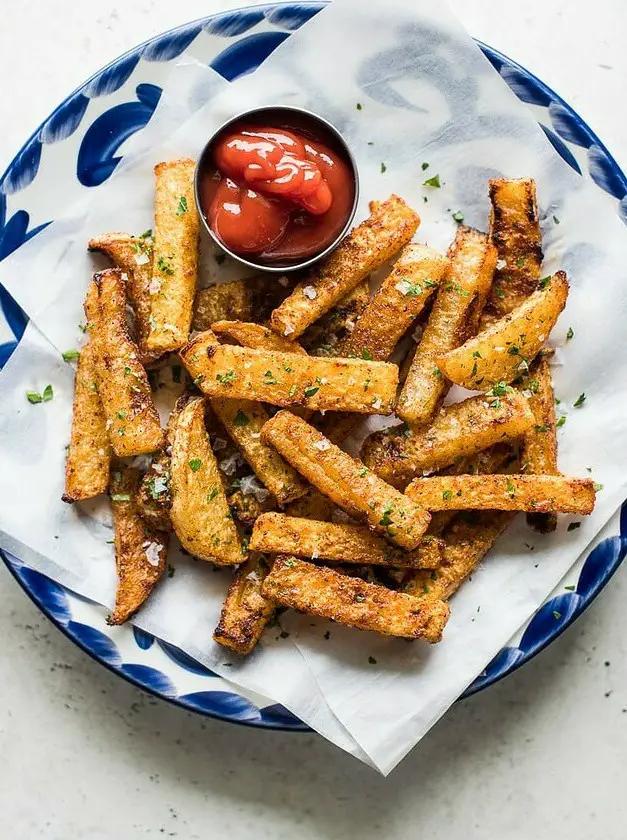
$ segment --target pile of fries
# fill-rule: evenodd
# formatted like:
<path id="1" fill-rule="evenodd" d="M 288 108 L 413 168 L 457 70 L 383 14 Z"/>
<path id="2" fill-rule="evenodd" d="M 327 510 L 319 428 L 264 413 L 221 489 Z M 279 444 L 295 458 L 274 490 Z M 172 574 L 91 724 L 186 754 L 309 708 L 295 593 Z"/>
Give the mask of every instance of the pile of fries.
<path id="1" fill-rule="evenodd" d="M 199 224 L 193 189 L 194 161 L 176 160 L 157 165 L 154 230 L 139 236 L 110 232 L 89 242 L 90 249 L 105 253 L 116 266 L 93 275 L 85 303 L 87 340 L 78 359 L 71 440 L 67 457 L 65 501 L 78 502 L 109 491 L 113 511 L 118 588 L 110 623 L 123 623 L 141 607 L 165 572 L 171 535 L 194 557 L 235 570 L 213 638 L 241 654 L 250 653 L 278 608 L 292 608 L 354 627 L 394 636 L 439 642 L 450 611 L 448 600 L 470 574 L 519 510 L 527 512 L 528 525 L 544 533 L 556 529 L 556 513 L 590 514 L 596 501 L 593 481 L 561 476 L 557 463 L 555 402 L 545 342 L 566 302 L 569 284 L 563 271 L 541 279 L 542 248 L 533 180 L 491 180 L 489 190 L 492 208 L 488 234 L 460 225 L 446 256 L 413 241 L 420 216 L 397 196 L 371 204 L 370 214 L 327 259 L 299 278 L 262 275 L 197 290 Z M 183 390 L 163 430 L 149 374 L 169 364 Z M 404 422 L 367 436 L 357 460 L 341 447 L 364 416 L 395 413 Z M 395 262 L 371 297 L 368 277 L 393 258 Z M 443 405 L 453 383 L 474 392 L 460 402 Z M 390 361 L 412 332 L 418 338 L 400 365 Z M 140 471 L 134 457 L 149 454 L 150 465 Z M 135 325 L 126 325 L 129 303 Z"/>

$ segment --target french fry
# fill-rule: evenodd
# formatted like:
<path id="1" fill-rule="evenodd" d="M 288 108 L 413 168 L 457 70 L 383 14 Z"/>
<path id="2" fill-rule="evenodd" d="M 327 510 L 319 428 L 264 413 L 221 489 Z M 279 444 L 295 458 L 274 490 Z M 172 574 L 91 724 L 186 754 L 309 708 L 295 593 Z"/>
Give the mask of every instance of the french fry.
<path id="1" fill-rule="evenodd" d="M 580 479 L 549 475 L 487 475 L 439 476 L 414 479 L 404 492 L 418 505 L 430 511 L 451 510 L 504 510 L 529 511 L 541 513 L 555 513 L 560 512 L 587 515 L 593 511 L 595 500 L 594 482 L 589 479 Z"/>
<path id="2" fill-rule="evenodd" d="M 331 356 L 342 355 L 341 349 L 345 341 L 350 335 L 358 319 L 364 310 L 370 298 L 370 286 L 369 279 L 367 278 L 359 284 L 335 306 L 307 328 L 300 338 L 300 345 L 312 356 Z"/>
<path id="3" fill-rule="evenodd" d="M 188 341 L 192 317 L 193 302 L 196 290 L 199 224 L 193 185 L 195 162 L 187 159 L 158 163 L 155 167 L 155 209 L 153 271 L 149 287 L 150 299 L 149 332 L 146 339 L 146 348 L 151 352 L 161 354 L 178 349 Z"/>
<path id="4" fill-rule="evenodd" d="M 390 273 L 372 297 L 342 349 L 342 355 L 349 356 L 353 354 L 358 357 L 386 361 L 392 353 L 397 343 L 412 323 L 420 314 L 428 300 L 441 283 L 447 278 L 450 266 L 448 259 L 422 244 L 410 243 L 403 251 L 394 265 Z"/>
<path id="5" fill-rule="evenodd" d="M 374 534 L 366 526 L 322 522 L 270 512 L 262 515 L 256 520 L 250 540 L 251 549 L 262 552 L 288 554 L 343 563 L 369 564 L 398 567 L 423 568 L 437 568 L 440 564 L 439 541 L 435 538 L 424 538 L 416 550 L 409 552 L 400 550 Z"/>
<path id="6" fill-rule="evenodd" d="M 262 322 L 268 318 L 272 310 L 282 301 L 291 290 L 295 283 L 291 276 L 277 278 L 271 274 L 261 274 L 197 290 L 195 298 L 192 325 L 193 330 L 202 332 L 210 329 L 213 323 L 225 320 L 231 321 Z"/>
<path id="7" fill-rule="evenodd" d="M 263 582 L 262 594 L 282 605 L 333 620 L 338 623 L 364 630 L 370 630 L 386 635 L 408 638 L 421 638 L 431 643 L 439 642 L 450 611 L 444 602 L 434 598 L 419 599 L 322 567 L 288 556 L 278 556 L 270 573 Z"/>
<path id="8" fill-rule="evenodd" d="M 114 523 L 114 545 L 118 580 L 114 608 L 106 623 L 113 625 L 122 624 L 143 605 L 165 572 L 169 535 L 161 531 L 153 531 L 138 514 L 134 502 L 140 476 L 139 470 L 120 465 L 113 468 L 109 485 Z"/>
<path id="9" fill-rule="evenodd" d="M 482 328 L 484 329 L 516 308 L 535 290 L 540 274 L 543 256 L 536 198 L 536 189 L 534 179 L 494 179 L 489 182 L 489 194 L 491 202 L 490 233 L 491 240 L 498 250 L 499 259 L 493 285 L 484 310 Z"/>
<path id="10" fill-rule="evenodd" d="M 367 275 L 381 266 L 410 241 L 420 222 L 419 216 L 398 196 L 392 195 L 389 199 L 376 205 L 367 219 L 355 228 L 350 233 L 329 257 L 319 263 L 304 280 L 299 283 L 289 297 L 274 310 L 270 318 L 270 326 L 280 335 L 294 341 L 313 323 L 358 285 Z"/>
<path id="11" fill-rule="evenodd" d="M 312 487 L 308 487 L 307 492 L 303 496 L 286 506 L 285 511 L 286 515 L 321 521 L 330 521 L 333 513 L 334 507 L 330 500 L 316 489 Z"/>
<path id="12" fill-rule="evenodd" d="M 265 627 L 275 613 L 275 603 L 262 595 L 262 585 L 268 573 L 268 561 L 262 556 L 252 554 L 248 561 L 241 566 L 236 572 L 223 605 L 219 622 L 213 634 L 214 641 L 242 655 L 249 654 L 254 648 L 262 634 Z"/>
<path id="13" fill-rule="evenodd" d="M 210 401 L 212 408 L 224 426 L 229 436 L 234 442 L 259 479 L 282 506 L 307 493 L 307 486 L 293 469 L 281 457 L 275 449 L 261 442 L 261 431 L 270 416 L 261 404 L 248 400 L 215 398 Z"/>
<path id="14" fill-rule="evenodd" d="M 252 322 L 232 321 L 221 320 L 212 324 L 211 329 L 216 335 L 225 335 L 235 341 L 242 346 L 255 349 L 294 353 L 307 356 L 307 352 L 296 342 L 291 342 L 277 334 L 267 327 Z"/>
<path id="15" fill-rule="evenodd" d="M 417 349 L 398 400 L 397 413 L 404 421 L 419 424 L 430 422 L 448 389 L 448 385 L 438 365 L 438 358 L 462 343 L 465 337 L 466 321 L 470 312 L 480 310 L 490 287 L 497 258 L 496 248 L 490 244 L 486 235 L 470 228 L 460 226 L 453 244 L 449 250 L 450 272 L 448 280 L 440 285 L 430 316 Z"/>
<path id="16" fill-rule="evenodd" d="M 388 414 L 392 412 L 398 378 L 398 367 L 389 363 L 337 358 L 316 358 L 293 353 L 257 350 L 229 345 L 217 345 L 214 334 L 208 331 L 196 337 L 180 351 L 181 358 L 200 389 L 209 396 L 262 401 L 282 406 L 301 405 L 314 409 L 333 410 L 347 410 L 363 413 Z"/>
<path id="17" fill-rule="evenodd" d="M 142 364 L 146 365 L 158 359 L 158 354 L 147 350 L 146 339 L 150 330 L 149 320 L 150 314 L 150 295 L 149 288 L 152 277 L 152 241 L 151 230 L 144 234 L 137 237 L 124 233 L 106 233 L 90 240 L 87 247 L 91 251 L 97 251 L 107 255 L 120 270 L 127 275 L 126 290 L 134 312 L 136 339 Z"/>
<path id="18" fill-rule="evenodd" d="M 90 339 L 95 342 L 96 363 L 99 391 L 106 420 L 106 425 L 113 450 L 117 456 L 122 457 L 144 454 L 155 451 L 162 446 L 164 439 L 158 413 L 153 402 L 146 371 L 139 361 L 137 345 L 130 339 L 126 322 L 126 292 L 120 269 L 109 269 L 94 275 L 96 306 L 97 311 Z"/>
<path id="19" fill-rule="evenodd" d="M 205 425 L 205 403 L 199 399 L 189 403 L 178 416 L 172 435 L 171 477 L 170 482 L 172 498 L 171 518 L 174 529 L 183 547 L 196 557 L 223 565 L 237 564 L 246 560 L 246 553 L 242 546 L 229 509 L 219 469 Z"/>
<path id="20" fill-rule="evenodd" d="M 373 530 L 400 547 L 410 550 L 417 548 L 429 523 L 430 516 L 372 473 L 360 462 L 333 445 L 317 429 L 286 411 L 280 411 L 263 427 L 262 438 L 276 448 L 285 459 L 315 487 L 351 516 L 367 525 Z"/>
<path id="21" fill-rule="evenodd" d="M 495 322 L 486 330 L 437 360 L 438 367 L 449 380 L 468 389 L 488 391 L 498 383 L 508 383 L 526 371 L 548 337 L 566 303 L 568 292 L 568 282 L 565 272 L 558 271 L 546 284 L 531 295 L 518 307 L 500 320 Z"/>
<path id="22" fill-rule="evenodd" d="M 533 415 L 525 398 L 513 391 L 490 402 L 483 396 L 473 397 L 441 409 L 431 426 L 411 428 L 404 426 L 396 427 L 372 434 L 364 442 L 361 453 L 364 463 L 385 481 L 399 488 L 405 487 L 417 473 L 432 472 L 452 464 L 456 459 L 472 455 L 497 443 L 521 438 L 533 424 Z"/>
<path id="23" fill-rule="evenodd" d="M 438 569 L 432 571 L 418 570 L 403 584 L 403 592 L 412 596 L 438 598 L 446 601 L 475 569 L 515 516 L 515 512 L 505 511 L 481 511 L 458 515 L 443 535 L 444 546 L 442 564 Z"/>
<path id="24" fill-rule="evenodd" d="M 528 397 L 530 407 L 534 415 L 535 423 L 525 434 L 521 452 L 521 469 L 530 474 L 543 475 L 558 475 L 555 399 L 550 368 L 547 360 L 541 353 L 538 359 L 531 367 L 528 376 L 523 381 L 524 394 Z M 550 533 L 557 528 L 557 517 L 553 514 L 543 514 L 531 512 L 527 514 L 527 524 L 541 533 Z"/>

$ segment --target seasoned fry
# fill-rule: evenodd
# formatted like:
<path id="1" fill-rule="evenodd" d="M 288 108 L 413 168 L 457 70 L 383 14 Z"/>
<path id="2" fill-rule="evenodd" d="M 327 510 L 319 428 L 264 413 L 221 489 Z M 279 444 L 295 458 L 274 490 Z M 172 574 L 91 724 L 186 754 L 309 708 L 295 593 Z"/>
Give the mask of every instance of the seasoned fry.
<path id="1" fill-rule="evenodd" d="M 216 335 L 225 335 L 234 340 L 242 346 L 255 349 L 295 353 L 306 356 L 307 352 L 296 342 L 291 342 L 275 333 L 267 327 L 256 323 L 237 321 L 222 321 L 212 323 L 211 328 Z"/>
<path id="2" fill-rule="evenodd" d="M 270 512 L 262 515 L 256 520 L 250 540 L 251 549 L 263 552 L 289 554 L 344 563 L 368 564 L 399 567 L 424 568 L 436 568 L 440 565 L 439 540 L 425 537 L 416 550 L 409 552 L 400 550 L 374 534 L 366 526 L 322 522 Z"/>
<path id="3" fill-rule="evenodd" d="M 489 182 L 489 194 L 491 202 L 490 233 L 491 240 L 498 250 L 499 259 L 493 285 L 488 298 L 483 316 L 482 330 L 516 308 L 535 290 L 540 274 L 543 256 L 536 198 L 536 187 L 533 179 L 494 179 Z"/>
<path id="4" fill-rule="evenodd" d="M 439 642 L 450 611 L 445 603 L 435 598 L 416 598 L 322 567 L 288 556 L 278 556 L 270 573 L 265 579 L 262 588 L 262 593 L 280 604 L 363 630 L 372 630 L 386 635 L 410 638 L 422 638 L 431 643 Z"/>
<path id="5" fill-rule="evenodd" d="M 111 497 L 114 526 L 114 544 L 118 581 L 114 608 L 106 623 L 113 625 L 122 624 L 144 604 L 165 571 L 169 539 L 169 535 L 161 531 L 153 531 L 138 514 L 134 502 L 140 476 L 139 470 L 119 465 L 112 470 L 109 488 Z"/>
<path id="6" fill-rule="evenodd" d="M 119 269 L 110 269 L 94 275 L 96 294 L 96 313 L 91 338 L 95 343 L 99 392 L 101 397 L 111 444 L 116 455 L 122 457 L 150 453 L 162 447 L 164 437 L 158 414 L 153 402 L 149 383 L 145 370 L 139 361 L 137 346 L 129 337 L 126 321 L 126 293 L 124 281 Z"/>
<path id="7" fill-rule="evenodd" d="M 219 397 L 248 399 L 286 406 L 301 404 L 313 409 L 348 410 L 363 413 L 388 414 L 392 411 L 398 377 L 398 368 L 394 365 L 382 362 L 370 362 L 356 359 L 316 358 L 298 354 L 258 350 L 229 345 L 217 345 L 214 334 L 208 331 L 199 335 L 180 351 L 181 358 L 200 389 L 211 397 Z"/>
<path id="8" fill-rule="evenodd" d="M 310 355 L 319 356 L 331 356 L 342 355 L 341 349 L 345 341 L 350 335 L 358 319 L 364 310 L 370 298 L 370 286 L 369 279 L 367 278 L 347 295 L 334 307 L 307 328 L 300 338 L 300 343 Z"/>
<path id="9" fill-rule="evenodd" d="M 397 413 L 405 421 L 415 423 L 427 423 L 434 415 L 448 388 L 437 361 L 440 356 L 461 344 L 465 338 L 466 322 L 469 312 L 481 309 L 491 283 L 497 257 L 496 249 L 490 244 L 486 235 L 470 228 L 460 226 L 453 244 L 449 250 L 450 270 L 449 279 L 440 286 L 428 321 L 398 400 Z"/>
<path id="10" fill-rule="evenodd" d="M 88 249 L 106 254 L 122 272 L 127 275 L 126 290 L 134 312 L 136 339 L 140 355 L 140 361 L 145 365 L 156 360 L 159 354 L 149 351 L 146 346 L 146 339 L 150 330 L 149 320 L 150 314 L 150 295 L 149 288 L 152 276 L 152 232 L 148 230 L 145 234 L 135 237 L 125 233 L 108 233 L 92 239 L 88 242 Z"/>
<path id="11" fill-rule="evenodd" d="M 262 587 L 269 570 L 267 561 L 263 556 L 253 555 L 236 572 L 223 605 L 219 622 L 213 634 L 213 639 L 220 644 L 229 648 L 242 655 L 246 655 L 252 651 L 262 634 L 265 627 L 275 613 L 275 603 L 262 595 Z"/>
<path id="12" fill-rule="evenodd" d="M 286 411 L 280 411 L 263 427 L 262 438 L 274 446 L 292 466 L 344 511 L 400 547 L 410 550 L 417 547 L 429 523 L 429 515 L 364 467 L 362 463 L 352 458 L 330 442 L 317 430 L 301 419 Z"/>
<path id="13" fill-rule="evenodd" d="M 307 327 L 319 318 L 360 283 L 367 275 L 381 266 L 410 241 L 420 222 L 419 216 L 398 196 L 392 195 L 388 200 L 376 205 L 367 219 L 355 228 L 329 257 L 319 263 L 303 281 L 299 282 L 292 293 L 270 316 L 270 325 L 278 334 L 293 340 L 297 339 Z"/>
<path id="14" fill-rule="evenodd" d="M 524 394 L 528 397 L 530 407 L 534 415 L 535 423 L 525 434 L 521 452 L 521 469 L 527 473 L 539 475 L 559 475 L 557 460 L 557 444 L 555 399 L 550 369 L 547 359 L 541 354 L 537 361 L 531 366 L 528 377 L 523 381 Z M 550 533 L 557 528 L 557 517 L 553 514 L 543 514 L 531 512 L 527 514 L 527 524 L 541 533 Z"/>
<path id="15" fill-rule="evenodd" d="M 515 516 L 515 512 L 505 511 L 481 511 L 458 515 L 443 535 L 444 544 L 442 565 L 439 569 L 432 571 L 417 570 L 403 585 L 403 591 L 409 595 L 435 598 L 448 599 L 474 570 Z"/>
<path id="16" fill-rule="evenodd" d="M 150 298 L 149 333 L 146 339 L 146 346 L 149 351 L 161 354 L 180 348 L 188 341 L 192 317 L 193 302 L 196 290 L 199 223 L 193 188 L 195 162 L 187 159 L 158 163 L 155 167 L 155 214 L 153 268 L 152 277 L 149 287 Z"/>
<path id="17" fill-rule="evenodd" d="M 205 426 L 205 406 L 203 400 L 198 399 L 189 403 L 179 415 L 172 435 L 171 486 L 172 501 L 171 518 L 174 529 L 182 545 L 194 556 L 224 565 L 242 563 L 246 556 L 230 513 L 220 473 Z"/>
<path id="18" fill-rule="evenodd" d="M 213 323 L 225 320 L 231 321 L 262 322 L 268 318 L 272 310 L 282 301 L 295 285 L 292 275 L 278 278 L 272 274 L 258 274 L 250 277 L 221 284 L 198 290 L 195 297 L 192 328 L 197 331 L 204 331 L 210 329 Z"/>
<path id="19" fill-rule="evenodd" d="M 397 343 L 412 323 L 420 314 L 429 298 L 442 282 L 447 278 L 450 266 L 448 259 L 424 245 L 410 243 L 399 257 L 390 273 L 373 296 L 356 324 L 355 328 L 342 349 L 342 354 L 383 361 L 387 360 L 392 353 Z"/>
<path id="20" fill-rule="evenodd" d="M 568 293 L 568 282 L 565 272 L 558 271 L 545 285 L 530 296 L 516 309 L 481 333 L 458 348 L 438 358 L 438 366 L 446 377 L 455 383 L 469 389 L 488 391 L 498 383 L 508 383 L 526 371 L 546 340 L 565 305 Z"/>
<path id="21" fill-rule="evenodd" d="M 471 475 L 416 478 L 404 491 L 418 505 L 430 511 L 449 510 L 517 510 L 550 513 L 560 512 L 587 515 L 593 511 L 595 500 L 594 482 L 589 479 L 580 479 L 549 475 Z"/>
<path id="22" fill-rule="evenodd" d="M 316 489 L 309 486 L 305 495 L 286 506 L 285 511 L 287 515 L 321 521 L 330 521 L 333 513 L 334 507 L 330 500 Z"/>
<path id="23" fill-rule="evenodd" d="M 396 427 L 372 434 L 364 442 L 361 453 L 364 463 L 378 475 L 393 486 L 402 488 L 418 473 L 435 471 L 452 463 L 458 458 L 472 455 L 496 443 L 520 438 L 533 424 L 533 416 L 525 397 L 513 391 L 489 402 L 482 395 L 442 408 L 430 427 L 412 429 L 405 426 Z"/>
<path id="24" fill-rule="evenodd" d="M 259 479 L 281 505 L 292 501 L 307 493 L 307 486 L 274 449 L 261 441 L 261 430 L 269 418 L 267 411 L 261 404 L 247 400 L 215 398 L 211 401 L 211 406 L 245 459 L 250 465 Z"/>

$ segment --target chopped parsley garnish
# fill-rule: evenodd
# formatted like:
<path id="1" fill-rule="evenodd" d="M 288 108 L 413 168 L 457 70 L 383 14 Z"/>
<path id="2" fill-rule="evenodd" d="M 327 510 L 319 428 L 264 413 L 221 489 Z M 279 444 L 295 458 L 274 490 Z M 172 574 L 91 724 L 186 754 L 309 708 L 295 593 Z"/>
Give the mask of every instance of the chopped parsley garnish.
<path id="1" fill-rule="evenodd" d="M 361 477 L 365 477 L 369 472 L 369 468 L 365 468 L 359 472 L 359 476 Z"/>
<path id="2" fill-rule="evenodd" d="M 219 492 L 217 488 L 214 487 L 207 495 L 207 502 L 211 502 L 217 496 Z"/>
<path id="3" fill-rule="evenodd" d="M 424 279 L 423 283 L 426 288 L 435 288 L 439 285 L 437 283 L 427 278 L 428 279 Z"/>
<path id="4" fill-rule="evenodd" d="M 543 290 L 550 284 L 551 280 L 551 276 L 550 275 L 540 279 L 538 283 L 538 289 Z"/>
<path id="5" fill-rule="evenodd" d="M 80 354 L 78 350 L 73 349 L 71 350 L 67 350 L 62 353 L 62 357 L 65 362 L 70 362 L 78 359 Z"/>
<path id="6" fill-rule="evenodd" d="M 386 527 L 392 525 L 393 521 L 389 514 L 392 512 L 392 506 L 389 506 L 384 509 L 382 518 L 379 523 L 382 526 Z"/>
<path id="7" fill-rule="evenodd" d="M 152 229 L 148 229 L 142 233 L 139 237 L 140 239 L 144 239 L 151 238 L 153 233 Z"/>
<path id="8" fill-rule="evenodd" d="M 236 375 L 232 369 L 223 373 L 218 373 L 215 379 L 223 384 L 231 384 L 235 381 Z"/>
<path id="9" fill-rule="evenodd" d="M 292 385 L 289 392 L 289 397 L 293 397 L 295 395 L 297 390 L 297 386 L 296 385 Z"/>
<path id="10" fill-rule="evenodd" d="M 539 391 L 539 384 L 538 380 L 531 378 L 528 382 L 528 388 L 531 392 L 533 394 L 537 394 Z"/>
<path id="11" fill-rule="evenodd" d="M 507 354 L 517 356 L 515 355 L 520 355 L 520 349 L 517 345 L 513 345 L 508 348 Z"/>
<path id="12" fill-rule="evenodd" d="M 199 375 L 195 377 L 193 381 L 193 385 L 197 386 L 202 382 L 204 378 L 204 374 L 199 374 Z"/>
<path id="13" fill-rule="evenodd" d="M 381 162 L 380 169 L 381 174 L 385 173 L 387 169 L 387 167 L 385 163 L 383 162 Z"/>
<path id="14" fill-rule="evenodd" d="M 504 291 L 503 290 L 499 288 L 500 289 L 497 289 L 495 293 L 498 299 L 504 299 L 505 295 Z"/>
<path id="15" fill-rule="evenodd" d="M 188 209 L 188 204 L 186 196 L 180 196 L 178 204 L 176 211 L 177 216 L 183 215 Z"/>
<path id="16" fill-rule="evenodd" d="M 575 585 L 568 585 L 563 588 L 568 591 L 575 591 Z"/>
<path id="17" fill-rule="evenodd" d="M 495 383 L 491 390 L 488 391 L 486 395 L 491 396 L 499 397 L 504 396 L 508 393 L 512 392 L 513 388 L 505 383 L 504 381 L 500 381 Z"/>
<path id="18" fill-rule="evenodd" d="M 515 265 L 520 268 L 521 268 L 524 266 L 525 262 L 524 258 L 519 258 L 515 261 Z"/>
<path id="19" fill-rule="evenodd" d="M 32 391 L 26 391 L 26 395 L 28 400 L 30 404 L 35 404 L 43 402 L 43 398 L 41 393 L 36 392 Z"/>
<path id="20" fill-rule="evenodd" d="M 553 222 L 557 225 L 561 224 L 559 218 L 554 215 L 552 216 Z"/>
<path id="21" fill-rule="evenodd" d="M 356 110 L 362 110 L 363 105 L 359 102 L 357 102 L 356 105 Z"/>
<path id="22" fill-rule="evenodd" d="M 458 294 L 464 297 L 468 297 L 470 295 L 470 291 L 462 288 L 460 284 L 448 283 L 444 288 L 448 291 L 454 291 Z"/>
<path id="23" fill-rule="evenodd" d="M 596 483 L 595 482 L 594 487 L 595 492 L 600 492 L 602 489 L 603 491 L 604 486 L 603 484 Z"/>
<path id="24" fill-rule="evenodd" d="M 247 426 L 250 422 L 249 417 L 239 408 L 233 420 L 233 425 L 236 427 L 242 427 Z"/>
<path id="25" fill-rule="evenodd" d="M 52 400 L 54 395 L 52 385 L 48 384 L 44 389 L 43 394 L 43 402 L 51 401 Z"/>
<path id="26" fill-rule="evenodd" d="M 556 427 L 559 428 L 563 426 L 566 422 L 566 415 L 561 415 L 557 421 L 556 423 Z"/>
<path id="27" fill-rule="evenodd" d="M 111 500 L 115 502 L 129 501 L 132 499 L 131 498 L 130 494 L 112 494 L 111 496 Z"/>
<path id="28" fill-rule="evenodd" d="M 440 188 L 441 184 L 439 174 L 438 174 L 428 179 L 423 182 L 423 186 L 426 186 L 436 188 Z"/>
<path id="29" fill-rule="evenodd" d="M 577 399 L 574 403 L 574 407 L 581 407 L 584 403 L 586 401 L 586 397 L 585 393 L 582 393 Z"/>
<path id="30" fill-rule="evenodd" d="M 555 610 L 553 612 L 553 616 L 555 620 L 559 620 L 562 616 L 562 615 L 559 611 Z"/>
<path id="31" fill-rule="evenodd" d="M 569 532 L 577 529 L 581 527 L 582 522 L 572 522 L 568 524 L 567 531 L 570 531 Z"/>
<path id="32" fill-rule="evenodd" d="M 420 284 L 416 283 L 407 283 L 406 287 L 406 291 L 403 292 L 404 296 L 410 297 L 419 296 L 423 294 L 423 290 Z"/>
<path id="33" fill-rule="evenodd" d="M 571 340 L 574 336 L 574 331 L 572 327 L 569 327 L 568 331 L 567 332 L 566 339 L 567 341 Z"/>
<path id="34" fill-rule="evenodd" d="M 453 494 L 452 490 L 448 489 L 450 490 L 445 490 L 442 495 L 443 496 L 443 500 L 447 501 L 451 499 L 453 495 Z"/>
<path id="35" fill-rule="evenodd" d="M 267 370 L 264 375 L 264 378 L 263 383 L 267 385 L 273 384 L 277 384 L 277 380 L 274 376 L 271 370 Z"/>
<path id="36" fill-rule="evenodd" d="M 198 458 L 194 458 L 189 461 L 189 466 L 192 471 L 192 472 L 196 472 L 201 468 L 202 464 L 202 460 Z"/>
<path id="37" fill-rule="evenodd" d="M 125 420 L 127 417 L 127 412 L 121 410 L 117 412 L 117 415 L 118 419 L 123 420 Z"/>
<path id="38" fill-rule="evenodd" d="M 421 165 L 422 172 L 429 168 L 429 163 L 425 162 L 424 161 Z"/>
<path id="39" fill-rule="evenodd" d="M 361 355 L 361 359 L 369 361 L 373 360 L 372 354 L 370 352 L 367 348 L 362 348 Z"/>
<path id="40" fill-rule="evenodd" d="M 161 255 L 157 261 L 157 266 L 159 270 L 163 273 L 167 275 L 174 275 L 174 269 L 172 268 L 170 263 L 165 260 Z"/>
<path id="41" fill-rule="evenodd" d="M 464 220 L 464 216 L 462 212 L 458 211 L 452 214 L 452 216 L 453 220 L 459 224 L 461 224 Z"/>
<path id="42" fill-rule="evenodd" d="M 432 373 L 435 377 L 440 378 L 443 376 L 440 370 L 437 367 L 433 369 Z"/>
<path id="43" fill-rule="evenodd" d="M 536 425 L 535 427 L 535 431 L 539 433 L 545 433 L 548 431 L 548 427 L 545 425 Z"/>
<path id="44" fill-rule="evenodd" d="M 506 489 L 511 498 L 515 498 L 515 487 L 512 481 L 508 477 L 506 485 Z"/>
<path id="45" fill-rule="evenodd" d="M 305 397 L 309 398 L 316 394 L 319 390 L 319 386 L 310 386 L 306 388 L 305 387 L 304 393 Z"/>

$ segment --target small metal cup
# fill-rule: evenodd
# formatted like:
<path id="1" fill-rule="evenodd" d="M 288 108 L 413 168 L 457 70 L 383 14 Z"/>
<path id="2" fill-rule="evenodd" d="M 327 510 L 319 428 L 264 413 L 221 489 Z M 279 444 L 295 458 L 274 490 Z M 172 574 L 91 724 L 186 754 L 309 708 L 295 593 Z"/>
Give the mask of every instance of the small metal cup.
<path id="1" fill-rule="evenodd" d="M 340 133 L 330 122 L 308 110 L 292 106 L 267 106 L 246 111 L 237 115 L 220 126 L 210 138 L 204 147 L 197 161 L 194 179 L 195 198 L 200 217 L 207 233 L 224 252 L 237 261 L 258 271 L 264 271 L 282 274 L 291 271 L 301 270 L 313 264 L 333 251 L 347 234 L 353 222 L 359 198 L 359 178 L 356 162 L 348 145 Z M 262 261 L 255 261 L 255 255 L 243 256 L 232 251 L 222 243 L 211 228 L 205 216 L 200 202 L 199 187 L 200 175 L 207 156 L 211 155 L 214 142 L 228 127 L 247 118 L 252 118 L 255 123 L 267 115 L 266 124 L 280 128 L 282 115 L 288 124 L 294 115 L 302 117 L 315 128 L 316 123 L 320 126 L 323 140 L 325 134 L 334 140 L 351 168 L 354 182 L 354 197 L 352 206 L 342 230 L 331 243 L 318 253 L 292 264 L 273 265 Z"/>

